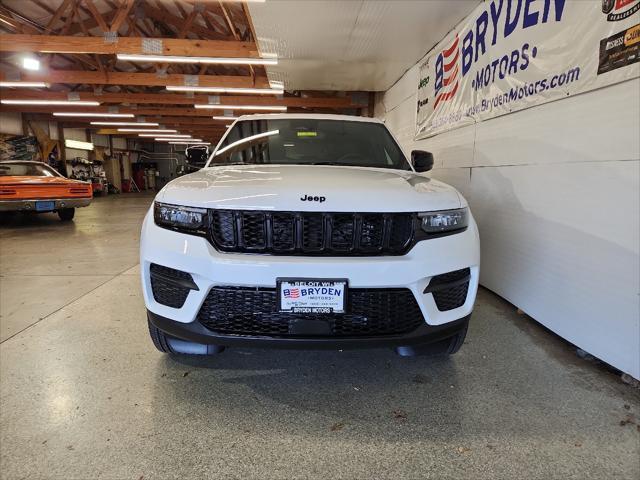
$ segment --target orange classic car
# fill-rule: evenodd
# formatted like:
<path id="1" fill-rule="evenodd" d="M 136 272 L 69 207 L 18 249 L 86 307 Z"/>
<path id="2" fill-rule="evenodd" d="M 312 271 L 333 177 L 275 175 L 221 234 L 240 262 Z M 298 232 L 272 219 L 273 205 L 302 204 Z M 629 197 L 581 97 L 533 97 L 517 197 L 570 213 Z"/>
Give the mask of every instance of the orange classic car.
<path id="1" fill-rule="evenodd" d="M 73 219 L 75 212 L 75 208 L 88 206 L 92 199 L 92 187 L 90 183 L 65 178 L 54 169 L 44 163 L 29 161 L 1 161 L 0 166 L 0 212 L 20 211 L 25 212 L 57 212 L 61 220 L 66 221 Z"/>

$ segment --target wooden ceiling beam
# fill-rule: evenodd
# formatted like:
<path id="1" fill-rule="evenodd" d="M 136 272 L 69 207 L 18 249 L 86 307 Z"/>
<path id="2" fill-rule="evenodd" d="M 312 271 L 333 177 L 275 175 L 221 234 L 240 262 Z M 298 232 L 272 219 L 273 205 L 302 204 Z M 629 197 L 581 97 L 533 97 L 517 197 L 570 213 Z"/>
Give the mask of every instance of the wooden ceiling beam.
<path id="1" fill-rule="evenodd" d="M 184 39 L 186 36 L 194 20 L 198 13 L 197 9 L 193 8 L 189 15 L 183 18 L 182 23 L 176 36 L 177 39 Z M 159 71 L 165 71 L 166 73 L 169 64 L 167 63 L 162 63 L 159 67 Z M 176 71 L 183 73 L 185 72 L 184 68 L 181 68 Z M 183 67 L 186 65 L 182 64 L 181 67 Z"/>
<path id="2" fill-rule="evenodd" d="M 72 3 L 72 0 L 63 0 L 63 1 L 55 12 L 51 19 L 44 28 L 48 31 L 53 31 L 53 28 L 60 19 L 62 15 Z"/>
<path id="3" fill-rule="evenodd" d="M 128 16 L 136 0 L 123 0 L 122 4 L 117 13 L 110 26 L 110 32 L 117 32 L 122 24 Z"/>
<path id="4" fill-rule="evenodd" d="M 133 108 L 124 106 L 118 108 L 118 113 L 133 114 L 137 116 L 177 116 L 210 117 L 217 114 L 221 114 L 221 110 L 198 109 L 192 108 L 180 108 L 176 107 L 172 108 L 156 107 Z M 91 121 L 103 119 L 99 114 L 104 113 L 112 113 L 108 107 L 76 107 L 41 105 L 36 106 L 28 105 L 2 105 L 1 111 L 31 113 L 76 112 L 95 113 L 97 117 L 77 117 L 82 119 L 89 118 Z M 243 110 L 242 114 L 255 113 L 250 111 Z M 114 119 L 114 121 L 128 121 L 125 119 Z"/>
<path id="5" fill-rule="evenodd" d="M 142 9 L 147 17 L 157 22 L 161 22 L 173 26 L 177 31 L 184 20 L 172 14 L 167 9 L 163 10 L 154 7 L 146 1 Z M 230 38 L 197 24 L 191 26 L 190 31 L 195 34 L 203 38 L 209 38 L 214 37 L 225 40 L 230 39 Z"/>
<path id="6" fill-rule="evenodd" d="M 90 30 L 99 26 L 98 22 L 87 8 L 80 4 L 79 9 L 88 15 L 88 17 L 85 21 L 86 28 Z M 115 9 L 102 15 L 103 20 L 106 22 L 111 22 L 117 13 L 117 9 Z M 82 30 L 79 24 L 74 24 L 69 30 L 68 34 L 73 35 L 80 33 Z"/>
<path id="7" fill-rule="evenodd" d="M 4 34 L 0 36 L 0 51 L 5 52 L 77 53 L 100 54 L 144 54 L 143 41 L 146 44 L 154 42 L 163 48 L 161 54 L 166 55 L 193 56 L 209 56 L 229 58 L 259 58 L 258 50 L 253 42 L 210 40 L 199 40 L 168 38 L 119 37 L 117 42 L 107 44 L 103 37 L 49 35 Z M 83 30 L 91 29 L 88 25 L 84 24 Z"/>
<path id="8" fill-rule="evenodd" d="M 13 28 L 15 30 L 24 34 L 40 34 L 43 29 L 44 28 L 38 25 L 38 28 L 32 24 L 34 23 L 17 14 L 12 10 L 0 4 L 0 26 Z"/>
<path id="9" fill-rule="evenodd" d="M 363 108 L 368 104 L 357 103 L 351 96 L 339 97 L 285 97 L 279 98 L 271 96 L 221 95 L 219 99 L 221 104 L 234 105 L 281 105 L 289 107 L 312 108 L 332 108 L 336 109 L 349 108 Z M 177 93 L 116 93 L 104 92 L 100 94 L 89 92 L 82 92 L 78 94 L 80 100 L 89 101 L 98 101 L 104 103 L 131 103 L 136 104 L 183 105 L 204 104 L 208 103 L 209 97 L 205 95 L 194 95 L 190 97 L 186 95 Z M 4 93 L 4 98 L 43 100 L 67 100 L 67 95 L 63 92 L 24 90 L 13 89 Z"/>
<path id="10" fill-rule="evenodd" d="M 105 32 L 109 31 L 109 27 L 106 22 L 104 18 L 95 5 L 92 0 L 83 0 L 86 6 L 102 31 Z M 95 52 L 90 52 L 93 53 Z"/>
<path id="11" fill-rule="evenodd" d="M 186 117 L 164 116 L 152 116 L 144 116 L 145 122 L 154 122 L 177 129 L 190 127 L 204 129 L 222 129 L 229 123 L 226 121 L 217 121 L 204 117 Z M 51 113 L 42 113 L 34 112 L 29 115 L 33 120 L 50 121 L 54 121 L 59 123 L 66 128 L 106 128 L 103 126 L 91 126 L 89 122 L 96 121 L 127 121 L 127 119 L 119 119 L 115 118 L 102 120 L 88 117 L 84 118 L 62 117 L 53 116 Z M 151 129 L 159 127 L 139 127 Z M 135 126 L 130 127 L 119 127 L 122 128 L 135 128 Z"/>
<path id="12" fill-rule="evenodd" d="M 119 85 L 158 86 L 185 85 L 195 79 L 198 86 L 219 87 L 246 87 L 269 88 L 269 83 L 267 77 L 259 77 L 255 79 L 255 85 L 251 77 L 243 76 L 201 75 L 186 77 L 182 74 L 173 74 L 161 75 L 150 73 L 108 72 L 73 70 L 50 70 L 46 72 L 23 72 L 20 77 L 24 81 L 39 81 L 49 83 L 88 84 Z M 4 79 L 4 74 L 0 73 L 0 79 Z"/>

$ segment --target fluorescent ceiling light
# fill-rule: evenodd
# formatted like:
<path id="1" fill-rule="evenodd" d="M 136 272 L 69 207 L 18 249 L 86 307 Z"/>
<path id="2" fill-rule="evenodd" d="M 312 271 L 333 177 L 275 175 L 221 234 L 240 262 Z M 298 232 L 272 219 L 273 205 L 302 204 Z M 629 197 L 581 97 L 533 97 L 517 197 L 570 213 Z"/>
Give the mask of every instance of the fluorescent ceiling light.
<path id="1" fill-rule="evenodd" d="M 30 88 L 46 88 L 47 84 L 44 82 L 32 82 L 10 81 L 0 81 L 0 87 L 9 88 L 19 87 Z"/>
<path id="2" fill-rule="evenodd" d="M 206 145 L 210 145 L 211 143 L 209 142 L 197 141 L 197 138 L 196 140 L 186 141 L 174 141 L 168 142 L 169 144 L 178 145 L 188 145 L 195 144 Z"/>
<path id="3" fill-rule="evenodd" d="M 209 87 L 187 86 L 167 86 L 165 90 L 170 91 L 193 92 L 212 93 L 226 93 L 249 94 L 272 94 L 277 95 L 285 93 L 283 88 L 253 88 L 231 87 Z"/>
<path id="4" fill-rule="evenodd" d="M 23 60 L 23 68 L 24 68 L 28 70 L 39 70 L 40 68 L 40 62 L 38 59 L 31 57 L 24 57 Z"/>
<path id="5" fill-rule="evenodd" d="M 194 142 L 198 143 L 202 142 L 202 139 L 192 139 L 192 138 L 180 140 L 175 138 L 164 138 L 160 137 L 162 138 L 155 138 L 154 141 L 170 142 L 181 141 L 193 143 Z"/>
<path id="6" fill-rule="evenodd" d="M 147 129 L 127 128 L 118 128 L 117 130 L 120 132 L 143 133 L 161 134 L 166 133 L 177 133 L 177 130 L 173 129 Z"/>
<path id="7" fill-rule="evenodd" d="M 98 112 L 94 113 L 90 112 L 57 112 L 52 114 L 55 116 L 82 117 L 100 117 L 123 118 L 132 118 L 136 115 L 132 114 L 108 113 L 104 113 Z"/>
<path id="8" fill-rule="evenodd" d="M 153 137 L 172 138 L 190 138 L 191 136 L 192 135 L 182 134 L 164 134 L 161 132 L 158 132 L 154 133 L 139 133 L 138 136 L 143 137 Z"/>
<path id="9" fill-rule="evenodd" d="M 208 57 L 186 56 L 153 55 L 135 54 L 117 54 L 117 59 L 121 60 L 139 62 L 179 63 L 200 64 L 219 64 L 242 65 L 277 65 L 278 61 L 277 58 L 226 58 Z"/>
<path id="10" fill-rule="evenodd" d="M 221 149 L 216 152 L 216 156 L 221 154 L 228 150 L 240 145 L 262 138 L 279 134 L 279 130 L 273 130 L 247 137 L 232 143 Z"/>
<path id="11" fill-rule="evenodd" d="M 201 109 L 211 109 L 234 110 L 239 110 L 274 111 L 287 111 L 287 106 L 273 106 L 251 105 L 232 105 L 210 104 L 195 104 L 193 107 Z"/>
<path id="12" fill-rule="evenodd" d="M 239 118 L 240 117 L 234 116 L 213 116 L 212 119 L 217 120 L 227 121 L 232 120 Z"/>
<path id="13" fill-rule="evenodd" d="M 19 105 L 42 105 L 65 106 L 99 106 L 101 102 L 93 101 L 80 101 L 58 100 L 26 100 L 2 99 L 0 101 L 2 104 Z"/>
<path id="14" fill-rule="evenodd" d="M 65 139 L 65 146 L 68 148 L 86 150 L 94 150 L 94 146 L 93 143 L 89 142 L 78 141 L 69 139 Z"/>
<path id="15" fill-rule="evenodd" d="M 111 122 L 93 121 L 89 123 L 92 125 L 109 126 L 135 126 L 148 127 L 159 126 L 159 123 L 149 122 Z"/>

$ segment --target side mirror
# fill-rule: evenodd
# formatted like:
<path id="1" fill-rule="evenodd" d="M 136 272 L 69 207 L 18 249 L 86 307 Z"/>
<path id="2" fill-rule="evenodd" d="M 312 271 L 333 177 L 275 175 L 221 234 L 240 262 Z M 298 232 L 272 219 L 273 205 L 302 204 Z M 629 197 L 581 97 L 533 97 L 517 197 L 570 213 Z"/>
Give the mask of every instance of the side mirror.
<path id="1" fill-rule="evenodd" d="M 432 169 L 434 164 L 434 158 L 432 153 L 424 151 L 419 150 L 415 150 L 411 152 L 411 160 L 415 170 L 419 173 L 428 171 Z"/>

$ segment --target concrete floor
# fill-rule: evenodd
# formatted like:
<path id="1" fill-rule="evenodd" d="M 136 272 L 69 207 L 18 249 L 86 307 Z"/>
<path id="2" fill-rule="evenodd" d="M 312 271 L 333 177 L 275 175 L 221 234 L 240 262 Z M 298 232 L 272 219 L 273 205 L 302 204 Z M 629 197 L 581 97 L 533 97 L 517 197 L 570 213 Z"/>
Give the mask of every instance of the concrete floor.
<path id="1" fill-rule="evenodd" d="M 152 198 L 141 194 L 97 199 L 89 208 L 79 210 L 73 223 L 63 224 L 53 215 L 16 219 L 0 228 L 0 478 L 120 479 L 185 478 L 525 478 L 529 479 L 570 478 L 640 478 L 640 394 L 618 377 L 595 363 L 579 359 L 570 346 L 515 311 L 514 307 L 487 291 L 481 290 L 465 347 L 453 359 L 401 358 L 386 350 L 335 352 L 256 350 L 229 350 L 220 356 L 205 358 L 174 358 L 157 353 L 149 340 L 139 284 L 137 250 L 140 222 Z"/>

